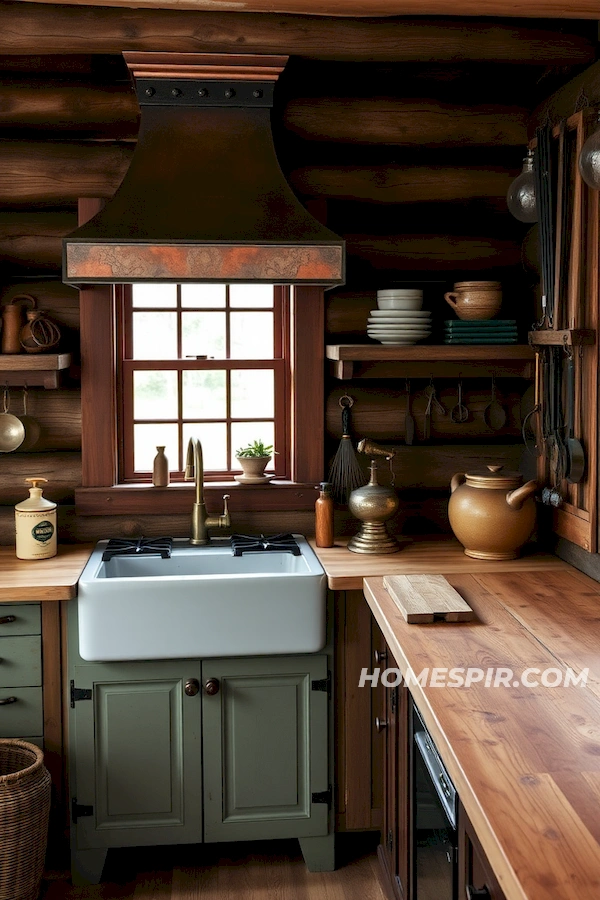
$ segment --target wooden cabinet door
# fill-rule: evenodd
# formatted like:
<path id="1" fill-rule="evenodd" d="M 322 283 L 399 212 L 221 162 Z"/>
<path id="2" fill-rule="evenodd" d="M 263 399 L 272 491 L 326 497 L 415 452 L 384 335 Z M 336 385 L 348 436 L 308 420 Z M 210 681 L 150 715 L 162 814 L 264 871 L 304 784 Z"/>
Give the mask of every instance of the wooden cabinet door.
<path id="1" fill-rule="evenodd" d="M 385 660 L 376 661 L 374 654 L 384 652 L 385 642 L 361 590 L 335 593 L 335 689 L 336 821 L 336 831 L 382 829 L 383 777 L 383 738 L 376 733 L 374 723 L 376 717 L 384 718 L 384 691 L 380 684 L 373 688 L 368 681 L 361 689 L 360 682 L 363 669 L 371 675 L 376 666 L 383 670 L 387 664 Z"/>
<path id="2" fill-rule="evenodd" d="M 327 656 L 218 659 L 205 660 L 202 665 L 204 741 L 204 839 L 208 842 L 219 841 L 318 836 L 328 834 L 328 703 Z M 209 680 L 217 692 L 210 694 L 206 690 Z"/>
<path id="3" fill-rule="evenodd" d="M 90 699 L 75 699 L 72 722 L 75 776 L 72 792 L 77 801 L 76 844 L 78 850 L 123 846 L 199 842 L 202 837 L 201 747 L 201 694 L 186 696 L 185 681 L 200 678 L 200 662 L 180 660 L 75 666 L 73 670 L 75 688 L 90 692 Z"/>
<path id="4" fill-rule="evenodd" d="M 458 892 L 459 900 L 506 900 L 505 895 L 500 886 L 463 807 L 459 803 L 458 830 Z"/>

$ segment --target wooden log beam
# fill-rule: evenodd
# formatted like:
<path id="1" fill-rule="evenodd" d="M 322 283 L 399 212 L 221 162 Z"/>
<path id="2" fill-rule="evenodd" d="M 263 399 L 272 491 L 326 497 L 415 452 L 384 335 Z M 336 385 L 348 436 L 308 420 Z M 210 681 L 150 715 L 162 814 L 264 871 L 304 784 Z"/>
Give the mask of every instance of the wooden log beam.
<path id="1" fill-rule="evenodd" d="M 549 122 L 554 125 L 562 119 L 566 119 L 584 106 L 600 106 L 600 60 L 574 78 L 553 94 L 537 107 L 533 113 L 529 125 L 529 135 L 533 137 L 537 126 Z"/>
<path id="2" fill-rule="evenodd" d="M 132 86 L 125 84 L 103 85 L 74 82 L 50 83 L 35 79 L 27 81 L 3 78 L 0 82 L 0 129 L 75 133 L 82 132 L 89 136 L 98 135 L 115 139 L 137 139 L 139 120 L 139 108 Z"/>
<path id="3" fill-rule="evenodd" d="M 0 204 L 15 206 L 72 206 L 79 197 L 112 197 L 127 170 L 135 145 L 123 143 L 97 142 L 37 142 L 3 141 L 0 145 Z"/>
<path id="4" fill-rule="evenodd" d="M 233 10 L 230 2 L 227 14 L 211 11 L 186 11 L 179 3 L 177 9 L 133 9 L 128 1 L 126 9 L 111 8 L 104 2 L 94 9 L 79 3 L 69 6 L 5 2 L 1 4 L 0 54 L 120 54 L 123 50 L 189 52 L 233 52 L 290 54 L 312 59 L 384 62 L 459 62 L 464 60 L 553 65 L 587 64 L 595 60 L 595 46 L 592 34 L 583 36 L 581 26 L 562 29 L 552 22 L 523 23 L 517 19 L 497 23 L 481 17 L 481 3 L 471 0 L 479 8 L 471 10 L 471 15 L 480 17 L 461 22 L 455 19 L 428 21 L 422 19 L 369 21 L 345 18 L 325 18 L 320 3 L 311 16 L 277 15 L 271 11 L 258 15 Z M 449 0 L 448 16 L 459 15 L 454 0 Z M 363 2 L 363 13 L 370 17 L 375 15 L 370 3 Z M 519 14 L 527 7 L 513 4 L 508 15 Z M 595 7 L 593 18 L 597 18 L 597 0 L 576 0 Z M 577 5 L 569 8 L 571 18 L 577 18 Z M 560 14 L 554 4 L 549 16 L 554 18 Z M 422 17 L 426 11 L 420 4 L 415 14 Z"/>
<path id="5" fill-rule="evenodd" d="M 350 200 L 382 204 L 446 202 L 480 199 L 505 198 L 514 175 L 499 167 L 448 167 L 402 166 L 391 165 L 387 166 L 312 166 L 294 170 L 290 173 L 289 181 L 298 192 L 307 196 Z"/>
<path id="6" fill-rule="evenodd" d="M 430 147 L 524 145 L 527 139 L 528 111 L 523 108 L 494 105 L 463 108 L 424 99 L 373 98 L 373 99 L 330 97 L 326 98 L 300 98 L 290 102 L 284 112 L 284 125 L 306 140 L 348 142 L 358 144 L 381 144 Z"/>
<path id="7" fill-rule="evenodd" d="M 74 212 L 12 212 L 0 213 L 0 266 L 4 271 L 16 269 L 32 272 L 60 271 L 62 262 L 62 238 L 77 227 L 77 217 Z"/>
<path id="8" fill-rule="evenodd" d="M 3 454 L 0 460 L 0 504 L 14 504 L 24 499 L 28 492 L 25 478 L 36 472 L 43 473 L 49 483 L 44 495 L 55 502 L 74 502 L 75 490 L 81 483 L 81 454 L 77 452 L 41 452 L 23 453 L 15 452 Z M 20 410 L 20 404 L 12 403 L 13 408 L 17 415 Z"/>
<path id="9" fill-rule="evenodd" d="M 345 234 L 348 253 L 366 260 L 378 269 L 395 269 L 399 271 L 453 271 L 463 269 L 467 272 L 520 265 L 521 253 L 520 245 L 515 241 L 480 236 L 420 235 L 401 234 L 385 237 L 354 234 Z"/>
<path id="10" fill-rule="evenodd" d="M 598 9 L 595 0 L 523 0 L 517 5 L 511 0 L 456 0 L 245 0 L 243 7 L 249 12 L 267 13 L 272 12 L 306 15 L 371 17 L 404 16 L 428 16 L 451 15 L 461 16 L 484 15 L 490 16 L 553 17 L 583 19 L 597 19 Z M 234 4 L 229 0 L 61 0 L 61 5 L 105 6 L 135 8 L 148 7 L 162 9 L 175 8 L 179 10 L 205 10 L 209 5 L 211 10 L 220 10 L 230 14 Z M 35 3 L 45 3 L 51 0 L 28 0 Z"/>

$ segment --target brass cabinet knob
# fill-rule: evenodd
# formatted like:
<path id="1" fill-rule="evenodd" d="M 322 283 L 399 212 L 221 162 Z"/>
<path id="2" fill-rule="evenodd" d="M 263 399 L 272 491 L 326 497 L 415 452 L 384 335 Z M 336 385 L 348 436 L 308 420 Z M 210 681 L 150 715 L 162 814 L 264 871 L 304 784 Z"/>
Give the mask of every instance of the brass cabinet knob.
<path id="1" fill-rule="evenodd" d="M 387 728 L 389 724 L 387 720 L 376 717 L 375 720 L 375 727 L 378 733 Z"/>
<path id="2" fill-rule="evenodd" d="M 377 663 L 384 662 L 387 658 L 387 651 L 383 651 L 375 650 L 374 653 L 374 658 Z"/>
<path id="3" fill-rule="evenodd" d="M 218 679 L 214 678 L 210 678 L 205 682 L 204 689 L 208 695 L 216 695 L 219 691 L 220 687 L 220 683 Z"/>
<path id="4" fill-rule="evenodd" d="M 190 697 L 196 696 L 200 689 L 200 685 L 198 680 L 194 678 L 186 680 L 184 688 L 185 694 Z"/>

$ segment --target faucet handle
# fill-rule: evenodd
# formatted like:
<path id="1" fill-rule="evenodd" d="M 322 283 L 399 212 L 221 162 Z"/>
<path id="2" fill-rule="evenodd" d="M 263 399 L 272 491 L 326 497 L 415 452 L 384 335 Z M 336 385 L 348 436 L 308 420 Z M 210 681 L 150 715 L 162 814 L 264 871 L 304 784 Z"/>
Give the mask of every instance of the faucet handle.
<path id="1" fill-rule="evenodd" d="M 219 518 L 219 527 L 229 527 L 231 523 L 228 506 L 228 501 L 230 498 L 230 494 L 224 494 L 223 497 L 224 504 L 223 509 L 223 514 Z"/>

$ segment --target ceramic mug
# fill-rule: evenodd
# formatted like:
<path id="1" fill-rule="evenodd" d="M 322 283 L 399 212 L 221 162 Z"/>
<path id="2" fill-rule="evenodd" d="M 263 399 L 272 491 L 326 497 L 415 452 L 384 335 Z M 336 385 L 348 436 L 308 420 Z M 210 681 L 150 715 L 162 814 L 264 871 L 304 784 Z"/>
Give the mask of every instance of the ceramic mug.
<path id="1" fill-rule="evenodd" d="M 502 292 L 500 282 L 492 281 L 473 281 L 455 283 L 453 292 L 445 293 L 444 297 L 461 320 L 481 320 L 494 318 L 500 310 L 502 301 Z"/>

